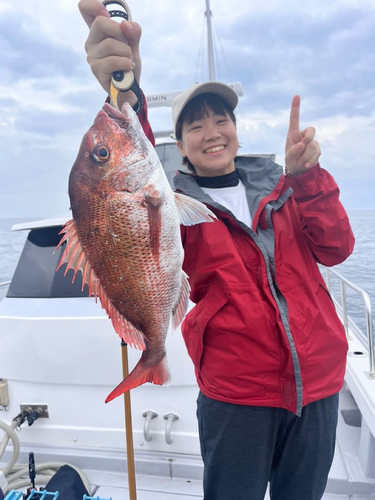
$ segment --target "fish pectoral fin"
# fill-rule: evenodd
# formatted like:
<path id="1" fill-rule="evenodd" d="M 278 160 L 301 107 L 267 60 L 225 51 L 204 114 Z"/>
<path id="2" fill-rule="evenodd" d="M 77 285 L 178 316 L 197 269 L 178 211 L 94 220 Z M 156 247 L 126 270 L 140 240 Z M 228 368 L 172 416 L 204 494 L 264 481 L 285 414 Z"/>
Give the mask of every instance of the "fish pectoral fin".
<path id="1" fill-rule="evenodd" d="M 160 244 L 161 229 L 162 225 L 161 208 L 164 200 L 163 196 L 157 191 L 150 193 L 145 193 L 145 200 L 147 207 L 148 211 L 148 215 L 150 234 L 150 244 L 152 252 L 155 257 L 159 258 Z"/>
<path id="2" fill-rule="evenodd" d="M 183 319 L 186 314 L 188 307 L 189 297 L 190 291 L 190 287 L 187 274 L 182 270 L 182 282 L 181 291 L 178 303 L 172 313 L 172 326 L 174 330 L 180 325 Z"/>
<path id="3" fill-rule="evenodd" d="M 210 210 L 202 203 L 194 199 L 179 193 L 174 193 L 175 197 L 176 206 L 180 217 L 180 223 L 187 226 L 198 224 L 204 222 L 212 222 L 217 218 L 215 214 Z"/>
<path id="4" fill-rule="evenodd" d="M 66 247 L 61 257 L 58 265 L 56 271 L 63 265 L 67 264 L 64 275 L 66 275 L 69 269 L 74 269 L 72 283 L 74 282 L 78 271 L 82 271 L 82 291 L 86 283 L 89 288 L 88 292 L 90 297 L 94 295 L 96 300 L 99 297 L 102 306 L 105 310 L 111 320 L 116 333 L 129 345 L 138 349 L 143 350 L 146 348 L 143 333 L 133 325 L 114 307 L 112 303 L 91 266 L 87 257 L 79 241 L 74 219 L 72 219 L 65 224 L 63 229 L 60 234 L 65 233 L 57 246 L 55 251 L 66 242 Z"/>

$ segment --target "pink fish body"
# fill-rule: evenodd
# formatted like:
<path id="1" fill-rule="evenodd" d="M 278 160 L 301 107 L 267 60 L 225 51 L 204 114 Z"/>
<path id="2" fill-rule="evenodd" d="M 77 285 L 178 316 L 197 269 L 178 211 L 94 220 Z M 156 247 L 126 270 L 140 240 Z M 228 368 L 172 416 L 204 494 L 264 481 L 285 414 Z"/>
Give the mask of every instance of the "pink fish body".
<path id="1" fill-rule="evenodd" d="M 187 275 L 182 271 L 183 251 L 180 236 L 180 224 L 190 225 L 202 222 L 211 222 L 215 216 L 206 206 L 190 198 L 172 191 L 154 148 L 146 137 L 132 108 L 126 103 L 121 113 L 106 103 L 83 139 L 77 159 L 72 168 L 69 180 L 69 189 L 73 218 L 64 227 L 64 235 L 59 245 L 68 242 L 58 267 L 67 262 L 66 273 L 69 268 L 74 269 L 74 280 L 79 270 L 83 274 L 82 288 L 88 283 L 89 294 L 98 297 L 111 320 L 115 330 L 126 343 L 143 351 L 140 360 L 128 377 L 115 388 L 107 398 L 106 403 L 125 392 L 146 382 L 165 385 L 170 379 L 166 357 L 165 342 L 171 316 L 174 329 L 180 324 L 186 312 L 189 294 Z"/>

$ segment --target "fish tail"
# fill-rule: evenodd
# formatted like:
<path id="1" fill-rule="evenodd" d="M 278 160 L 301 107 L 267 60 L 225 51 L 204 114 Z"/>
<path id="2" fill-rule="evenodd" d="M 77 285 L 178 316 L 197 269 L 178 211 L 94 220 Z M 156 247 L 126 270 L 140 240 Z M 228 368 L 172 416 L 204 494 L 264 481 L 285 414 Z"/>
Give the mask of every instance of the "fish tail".
<path id="1" fill-rule="evenodd" d="M 159 385 L 167 384 L 170 380 L 170 374 L 166 356 L 164 356 L 158 364 L 150 366 L 146 366 L 145 357 L 145 352 L 138 363 L 133 370 L 106 398 L 105 403 L 107 403 L 124 393 L 147 382 L 150 382 Z"/>

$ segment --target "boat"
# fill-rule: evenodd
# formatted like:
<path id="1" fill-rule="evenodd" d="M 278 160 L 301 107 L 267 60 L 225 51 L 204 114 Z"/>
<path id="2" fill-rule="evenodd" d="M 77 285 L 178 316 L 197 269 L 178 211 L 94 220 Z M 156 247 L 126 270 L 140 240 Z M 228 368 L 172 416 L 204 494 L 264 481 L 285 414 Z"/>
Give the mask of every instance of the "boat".
<path id="1" fill-rule="evenodd" d="M 37 484 L 46 484 L 47 478 L 65 462 L 74 465 L 82 476 L 93 498 L 119 500 L 129 497 L 124 422 L 124 405 L 121 397 L 105 406 L 104 398 L 122 378 L 120 341 L 105 313 L 88 294 L 87 287 L 82 291 L 80 280 L 71 285 L 72 270 L 64 278 L 64 267 L 55 272 L 63 248 L 54 253 L 63 224 L 71 218 L 70 212 L 48 218 L 14 225 L 12 231 L 27 231 L 28 235 L 14 275 L 11 280 L 0 285 L 7 292 L 0 305 L 0 428 L 8 430 L 0 446 L 0 470 L 21 467 L 15 476 L 0 473 L 0 488 L 19 490 L 29 485 L 27 465 L 30 451 L 34 453 L 35 461 L 46 473 L 37 480 Z M 144 385 L 131 391 L 134 455 L 138 500 L 190 500 L 202 498 L 203 465 L 200 454 L 196 414 L 197 386 L 192 363 L 187 354 L 180 330 L 168 333 L 166 344 L 172 380 L 169 386 Z M 322 272 L 348 336 L 349 347 L 345 385 L 341 392 L 335 456 L 323 500 L 375 500 L 375 376 L 371 305 L 368 295 L 335 270 L 324 268 Z M 180 161 L 174 141 L 165 133 L 160 136 L 156 148 L 170 182 Z M 352 288 L 363 298 L 366 309 L 366 331 L 362 331 L 347 314 L 346 287 Z M 173 95 L 148 96 L 149 105 L 171 104 Z M 132 370 L 139 358 L 139 351 L 129 349 L 129 365 Z M 340 283 L 341 296 L 337 298 L 332 286 L 333 278 Z M 205 0 L 208 24 L 211 14 L 209 0 Z"/>

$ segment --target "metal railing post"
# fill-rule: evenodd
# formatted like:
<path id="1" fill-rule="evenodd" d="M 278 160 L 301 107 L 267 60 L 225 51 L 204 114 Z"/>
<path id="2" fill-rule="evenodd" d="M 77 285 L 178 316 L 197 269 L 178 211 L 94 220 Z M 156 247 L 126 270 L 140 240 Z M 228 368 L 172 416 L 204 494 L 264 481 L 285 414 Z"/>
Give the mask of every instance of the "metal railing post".
<path id="1" fill-rule="evenodd" d="M 349 339 L 350 338 L 348 324 L 347 306 L 346 293 L 345 283 L 341 280 L 341 290 L 342 310 L 344 326 L 347 338 Z"/>
<path id="2" fill-rule="evenodd" d="M 328 268 L 326 268 L 326 281 L 327 287 L 329 292 L 331 293 L 331 282 L 330 269 Z"/>
<path id="3" fill-rule="evenodd" d="M 368 294 L 363 290 L 332 269 L 328 268 L 325 268 L 326 272 L 326 282 L 329 292 L 333 295 L 331 289 L 331 275 L 333 275 L 340 280 L 341 287 L 342 309 L 342 313 L 344 326 L 348 340 L 352 339 L 349 333 L 346 290 L 345 286 L 349 287 L 359 294 L 362 298 L 365 306 L 366 328 L 367 340 L 368 340 L 369 360 L 369 377 L 375 380 L 375 356 L 373 332 L 372 315 L 371 301 Z"/>

